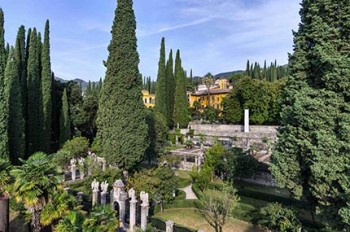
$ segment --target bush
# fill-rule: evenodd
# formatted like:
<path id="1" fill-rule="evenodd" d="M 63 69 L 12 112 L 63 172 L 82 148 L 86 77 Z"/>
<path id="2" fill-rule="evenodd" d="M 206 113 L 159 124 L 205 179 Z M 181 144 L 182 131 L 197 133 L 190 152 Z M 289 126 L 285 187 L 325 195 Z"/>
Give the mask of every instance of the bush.
<path id="1" fill-rule="evenodd" d="M 78 158 L 79 157 L 85 157 L 89 148 L 89 142 L 87 138 L 83 137 L 76 137 L 71 140 L 67 141 L 63 146 L 61 150 L 68 152 L 70 152 L 72 157 Z"/>
<path id="2" fill-rule="evenodd" d="M 169 133 L 168 135 L 168 139 L 172 144 L 176 144 L 176 135 L 173 133 Z"/>
<path id="3" fill-rule="evenodd" d="M 71 152 L 64 150 L 60 150 L 56 153 L 51 155 L 52 162 L 58 166 L 62 167 L 63 169 L 67 169 L 70 164 L 70 160 L 74 157 Z"/>
<path id="4" fill-rule="evenodd" d="M 295 217 L 295 212 L 291 209 L 287 208 L 283 208 L 281 204 L 277 203 L 271 203 L 265 207 L 261 208 L 256 216 L 256 223 L 272 230 L 274 230 L 282 232 L 296 232 L 300 230 L 301 225 L 296 216 Z"/>

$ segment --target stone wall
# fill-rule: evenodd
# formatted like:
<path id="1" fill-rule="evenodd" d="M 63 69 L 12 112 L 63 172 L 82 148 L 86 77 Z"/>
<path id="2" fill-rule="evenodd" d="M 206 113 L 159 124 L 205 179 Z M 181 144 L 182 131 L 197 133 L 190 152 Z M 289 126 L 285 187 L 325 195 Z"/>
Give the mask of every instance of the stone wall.
<path id="1" fill-rule="evenodd" d="M 205 124 L 200 124 L 190 123 L 189 128 L 194 130 L 194 136 L 193 140 L 196 142 L 200 140 L 201 135 L 205 137 L 205 143 L 212 144 L 214 137 L 221 141 L 225 141 L 229 145 L 231 144 L 235 146 L 247 149 L 254 145 L 260 148 L 257 150 L 265 150 L 272 146 L 276 140 L 277 136 L 277 126 L 250 126 L 250 132 L 246 133 L 242 131 L 244 131 L 244 125 L 227 125 Z M 188 129 L 184 129 L 181 131 L 184 135 L 190 130 Z"/>

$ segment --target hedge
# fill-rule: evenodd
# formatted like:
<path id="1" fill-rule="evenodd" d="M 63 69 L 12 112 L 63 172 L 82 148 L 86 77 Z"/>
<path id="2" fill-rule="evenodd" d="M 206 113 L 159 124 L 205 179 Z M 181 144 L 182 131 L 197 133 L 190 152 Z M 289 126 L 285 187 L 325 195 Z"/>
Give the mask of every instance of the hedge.
<path id="1" fill-rule="evenodd" d="M 161 219 L 156 217 L 152 217 L 151 219 L 151 223 L 153 227 L 157 228 L 158 230 L 165 231 L 166 229 L 166 222 L 165 222 Z M 191 229 L 183 226 L 177 225 L 179 224 L 174 224 L 173 231 L 176 232 L 195 232 L 198 230 Z"/>

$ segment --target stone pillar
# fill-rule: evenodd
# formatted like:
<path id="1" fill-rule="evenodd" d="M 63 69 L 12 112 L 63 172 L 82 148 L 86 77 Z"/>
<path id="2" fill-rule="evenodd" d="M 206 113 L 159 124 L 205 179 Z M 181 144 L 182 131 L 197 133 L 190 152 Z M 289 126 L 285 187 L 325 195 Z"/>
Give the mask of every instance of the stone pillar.
<path id="1" fill-rule="evenodd" d="M 142 202 L 141 207 L 141 229 L 144 231 L 146 231 L 147 225 L 147 219 L 149 211 L 148 197 L 148 193 L 142 192 L 140 194 L 140 198 Z"/>
<path id="2" fill-rule="evenodd" d="M 106 161 L 104 158 L 102 161 L 102 171 L 104 172 L 106 169 Z"/>
<path id="3" fill-rule="evenodd" d="M 76 165 L 74 164 L 72 165 L 71 166 L 71 177 L 72 181 L 75 181 L 76 179 Z"/>
<path id="4" fill-rule="evenodd" d="M 130 202 L 130 214 L 129 227 L 130 231 L 134 231 L 134 228 L 136 224 L 136 205 L 138 201 L 132 199 Z"/>
<path id="5" fill-rule="evenodd" d="M 198 156 L 196 154 L 195 159 L 195 164 L 198 168 L 199 165 L 198 164 Z"/>
<path id="6" fill-rule="evenodd" d="M 244 112 L 244 133 L 249 133 L 249 109 L 245 109 Z"/>
<path id="7" fill-rule="evenodd" d="M 175 137 L 175 144 L 178 145 L 179 144 L 178 140 L 178 136 L 176 134 Z"/>
<path id="8" fill-rule="evenodd" d="M 125 223 L 125 217 L 126 213 L 125 210 L 126 206 L 125 201 L 127 199 L 122 200 L 118 201 L 119 205 L 119 214 L 120 226 L 123 227 L 124 227 Z"/>
<path id="9" fill-rule="evenodd" d="M 79 171 L 80 175 L 80 179 L 83 180 L 85 175 L 84 171 L 84 167 L 82 166 Z"/>
<path id="10" fill-rule="evenodd" d="M 169 221 L 166 222 L 166 232 L 173 232 L 174 222 L 169 220 Z"/>
<path id="11" fill-rule="evenodd" d="M 92 206 L 95 206 L 98 202 L 98 197 L 99 191 L 97 190 L 98 191 L 93 190 L 92 202 Z"/>

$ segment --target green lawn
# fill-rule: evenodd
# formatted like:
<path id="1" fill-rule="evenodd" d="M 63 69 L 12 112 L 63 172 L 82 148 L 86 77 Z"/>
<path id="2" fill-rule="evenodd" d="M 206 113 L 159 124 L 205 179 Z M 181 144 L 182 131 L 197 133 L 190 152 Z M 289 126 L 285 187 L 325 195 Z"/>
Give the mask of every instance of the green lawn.
<path id="1" fill-rule="evenodd" d="M 214 231 L 214 230 L 209 224 L 201 215 L 197 213 L 197 209 L 191 208 L 179 208 L 175 209 L 168 209 L 161 213 L 156 214 L 155 217 L 163 220 L 164 221 L 171 220 L 180 225 L 193 229 L 197 230 L 201 229 L 207 232 Z M 259 232 L 263 230 L 247 222 L 232 218 L 229 218 L 223 230 L 225 232 L 244 232 L 249 231 L 253 232 L 255 231 Z"/>

